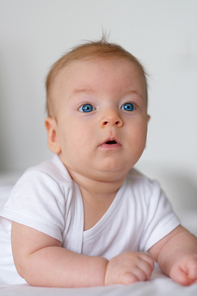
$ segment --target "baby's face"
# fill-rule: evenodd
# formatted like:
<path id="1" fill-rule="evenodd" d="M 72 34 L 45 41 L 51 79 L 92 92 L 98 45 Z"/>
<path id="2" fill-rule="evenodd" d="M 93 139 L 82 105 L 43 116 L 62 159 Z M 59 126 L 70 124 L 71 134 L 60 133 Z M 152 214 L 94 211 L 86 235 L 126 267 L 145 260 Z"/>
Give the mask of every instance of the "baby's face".
<path id="1" fill-rule="evenodd" d="M 146 104 L 146 94 L 144 78 L 139 69 L 135 64 L 124 59 L 98 60 L 88 60 L 74 61 L 61 70 L 54 83 L 54 88 L 56 111 L 56 138 L 61 150 L 59 156 L 70 172 L 74 172 L 85 176 L 92 179 L 103 180 L 112 180 L 126 175 L 129 170 L 133 167 L 140 157 L 145 147 L 146 139 L 148 118 Z"/>

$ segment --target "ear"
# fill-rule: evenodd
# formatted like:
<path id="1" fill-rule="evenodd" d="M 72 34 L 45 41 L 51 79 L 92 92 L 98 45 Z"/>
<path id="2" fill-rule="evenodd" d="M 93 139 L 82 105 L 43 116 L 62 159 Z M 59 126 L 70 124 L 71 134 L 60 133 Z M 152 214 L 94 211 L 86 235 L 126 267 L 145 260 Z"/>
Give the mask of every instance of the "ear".
<path id="1" fill-rule="evenodd" d="M 47 132 L 47 140 L 48 146 L 51 151 L 56 154 L 58 154 L 62 151 L 61 150 L 60 146 L 58 142 L 57 131 L 57 124 L 54 118 L 50 117 L 47 117 L 45 120 L 45 125 Z"/>

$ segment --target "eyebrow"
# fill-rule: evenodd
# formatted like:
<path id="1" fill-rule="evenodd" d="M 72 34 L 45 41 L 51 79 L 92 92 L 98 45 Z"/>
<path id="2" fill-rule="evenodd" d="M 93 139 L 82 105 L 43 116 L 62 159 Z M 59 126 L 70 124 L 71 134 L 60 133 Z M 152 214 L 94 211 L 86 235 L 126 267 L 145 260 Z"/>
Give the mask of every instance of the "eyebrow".
<path id="1" fill-rule="evenodd" d="M 92 89 L 88 88 L 84 88 L 82 89 L 75 89 L 73 90 L 73 94 L 82 93 L 91 93 L 89 92 L 93 93 L 96 92 Z"/>
<path id="2" fill-rule="evenodd" d="M 92 94 L 96 92 L 92 89 L 88 88 L 83 88 L 81 89 L 75 89 L 73 90 L 71 95 L 70 95 L 68 99 L 70 99 L 77 94 L 81 94 L 79 93 L 84 94 L 82 93 L 86 94 L 85 93 L 89 94 L 87 93 L 91 94 L 90 93 Z"/>
<path id="3" fill-rule="evenodd" d="M 88 88 L 83 88 L 81 89 L 74 89 L 70 97 L 68 98 L 72 98 L 74 95 L 82 93 L 89 93 L 93 94 L 97 91 L 92 90 L 94 89 Z M 140 93 L 136 91 L 131 89 L 131 90 L 128 91 L 122 94 L 122 96 L 125 96 L 134 94 L 138 96 L 141 100 L 144 100 L 143 94 L 140 94 Z"/>
<path id="4" fill-rule="evenodd" d="M 73 90 L 73 94 L 82 93 L 92 93 L 96 92 L 92 89 L 88 88 L 84 88 L 82 89 L 75 89 Z M 134 90 L 129 90 L 129 91 L 123 94 L 124 95 L 135 94 L 139 96 L 141 96 L 141 94 Z"/>
<path id="5" fill-rule="evenodd" d="M 134 90 L 129 90 L 128 93 L 127 91 L 125 95 L 130 94 L 135 94 L 139 96 L 140 96 L 142 95 L 138 92 Z"/>
<path id="6" fill-rule="evenodd" d="M 136 96 L 142 100 L 144 100 L 144 98 L 143 94 L 138 92 L 139 91 L 132 90 L 130 90 L 126 92 L 122 95 L 125 96 L 132 95 L 133 94 L 138 95 Z"/>
<path id="7" fill-rule="evenodd" d="M 124 94 L 125 96 L 134 94 L 137 95 L 137 96 L 140 100 L 141 101 L 143 102 L 144 101 L 147 107 L 147 103 L 146 94 L 144 97 L 143 93 L 139 93 L 139 92 L 134 90 L 130 90 Z"/>

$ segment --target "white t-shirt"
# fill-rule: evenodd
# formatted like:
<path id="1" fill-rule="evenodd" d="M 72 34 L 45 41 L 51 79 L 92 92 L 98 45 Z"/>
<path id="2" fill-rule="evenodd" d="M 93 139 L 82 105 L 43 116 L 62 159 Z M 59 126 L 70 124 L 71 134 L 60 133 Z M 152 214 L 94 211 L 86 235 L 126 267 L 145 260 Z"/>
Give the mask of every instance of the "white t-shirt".
<path id="1" fill-rule="evenodd" d="M 145 252 L 166 235 L 179 225 L 179 220 L 173 212 L 171 206 L 157 182 L 149 180 L 134 169 L 131 169 L 124 183 L 119 190 L 108 210 L 95 226 L 84 232 L 84 214 L 82 197 L 77 183 L 72 180 L 65 167 L 56 154 L 52 160 L 47 161 L 26 171 L 22 177 L 17 183 L 11 193 L 8 201 L 0 214 L 0 223 L 6 228 L 7 238 L 10 245 L 10 240 L 11 220 L 33 228 L 55 238 L 61 242 L 63 247 L 78 253 L 93 256 L 103 256 L 109 260 L 124 251 L 138 251 Z M 8 257 L 10 261 L 11 256 Z"/>

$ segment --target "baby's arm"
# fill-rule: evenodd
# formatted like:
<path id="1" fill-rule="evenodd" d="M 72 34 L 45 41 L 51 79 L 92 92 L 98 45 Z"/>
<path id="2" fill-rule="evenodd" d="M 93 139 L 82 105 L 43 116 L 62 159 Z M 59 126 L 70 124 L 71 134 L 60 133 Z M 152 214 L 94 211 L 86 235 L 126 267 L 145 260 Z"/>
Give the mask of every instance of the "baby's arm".
<path id="1" fill-rule="evenodd" d="M 30 285 L 36 286 L 59 287 L 76 287 L 97 286 L 115 284 L 130 284 L 139 281 L 144 281 L 150 278 L 154 266 L 154 262 L 152 258 L 146 254 L 130 252 L 125 252 L 113 258 L 109 262 L 106 258 L 87 256 L 78 254 L 61 247 L 61 243 L 57 240 L 32 228 L 13 222 L 12 225 L 12 248 L 15 265 L 20 276 L 24 278 Z"/>
<path id="2" fill-rule="evenodd" d="M 188 286 L 197 281 L 197 238 L 181 226 L 179 226 L 165 237 L 153 246 L 149 251 L 150 255 L 157 261 L 160 268 L 164 273 L 170 277 L 176 282 L 182 285 Z"/>
<path id="3" fill-rule="evenodd" d="M 12 225 L 12 248 L 15 265 L 20 276 L 24 278 L 30 285 L 36 286 L 59 287 L 74 287 L 97 286 L 104 285 L 104 281 L 106 266 L 108 262 L 105 258 L 99 257 L 91 257 L 78 254 L 61 247 L 61 243 L 57 240 L 43 233 L 26 226 L 13 222 Z"/>

